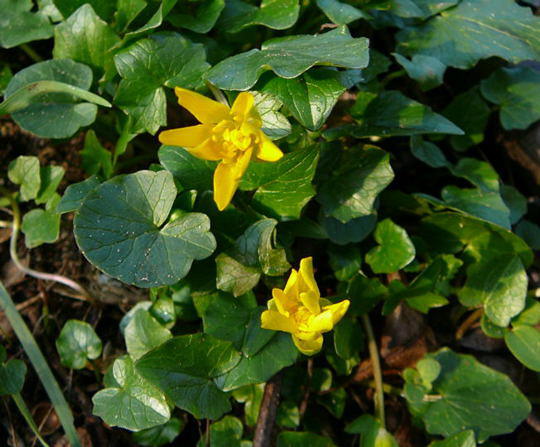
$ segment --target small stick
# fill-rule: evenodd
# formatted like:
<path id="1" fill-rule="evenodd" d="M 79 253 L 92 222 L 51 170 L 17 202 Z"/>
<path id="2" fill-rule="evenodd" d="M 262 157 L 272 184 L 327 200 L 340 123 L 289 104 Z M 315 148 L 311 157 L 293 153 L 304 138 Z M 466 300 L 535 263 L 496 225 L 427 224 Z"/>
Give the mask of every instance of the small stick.
<path id="1" fill-rule="evenodd" d="M 281 380 L 281 376 L 279 373 L 266 383 L 258 417 L 253 443 L 253 447 L 271 447 L 272 443 L 272 437 L 277 411 L 280 400 Z"/>

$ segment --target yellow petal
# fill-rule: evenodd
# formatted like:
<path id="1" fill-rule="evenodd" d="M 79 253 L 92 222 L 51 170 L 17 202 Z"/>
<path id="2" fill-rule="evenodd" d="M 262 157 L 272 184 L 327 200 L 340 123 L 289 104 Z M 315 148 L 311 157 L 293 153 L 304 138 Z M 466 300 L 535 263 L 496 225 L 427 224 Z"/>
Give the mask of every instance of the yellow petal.
<path id="1" fill-rule="evenodd" d="M 317 294 L 317 296 L 321 296 L 316 282 L 314 276 L 313 268 L 312 257 L 302 258 L 300 265 L 299 272 L 303 282 L 302 286 L 305 285 L 307 289 Z M 303 289 L 299 291 L 304 291 Z"/>
<path id="2" fill-rule="evenodd" d="M 197 146 L 192 148 L 188 148 L 189 152 L 196 157 L 202 159 L 212 161 L 216 161 L 222 159 L 219 150 L 219 146 L 210 138 L 209 138 Z"/>
<path id="3" fill-rule="evenodd" d="M 330 312 L 332 316 L 332 320 L 334 327 L 338 323 L 348 310 L 350 304 L 350 300 L 343 300 L 341 302 L 327 306 L 323 307 L 323 313 Z"/>
<path id="4" fill-rule="evenodd" d="M 282 158 L 283 154 L 281 150 L 261 131 L 259 133 L 259 137 L 261 141 L 255 156 L 260 160 L 270 162 L 274 162 Z"/>
<path id="5" fill-rule="evenodd" d="M 302 292 L 299 296 L 301 301 L 308 309 L 311 313 L 316 314 L 320 314 L 319 295 L 312 291 L 307 292 Z"/>
<path id="6" fill-rule="evenodd" d="M 220 212 L 228 206 L 237 188 L 241 178 L 247 167 L 251 157 L 252 149 L 248 149 L 240 156 L 236 162 L 228 163 L 223 162 L 219 164 L 214 173 L 214 200 Z"/>
<path id="7" fill-rule="evenodd" d="M 271 300 L 279 312 L 288 317 L 290 313 L 296 305 L 296 303 L 290 301 L 284 291 L 280 289 L 274 288 L 272 291 L 273 300 Z"/>
<path id="8" fill-rule="evenodd" d="M 212 125 L 199 125 L 162 131 L 159 135 L 159 140 L 162 144 L 190 148 L 199 145 L 211 136 Z"/>
<path id="9" fill-rule="evenodd" d="M 243 121 L 248 117 L 253 107 L 254 103 L 254 98 L 252 94 L 248 92 L 241 92 L 237 97 L 232 106 L 231 112 L 234 116 Z"/>
<path id="10" fill-rule="evenodd" d="M 334 325 L 333 319 L 333 315 L 331 311 L 327 310 L 313 317 L 305 329 L 305 330 L 309 332 L 320 333 L 327 332 L 333 329 Z"/>
<path id="11" fill-rule="evenodd" d="M 186 109 L 203 124 L 214 124 L 225 119 L 230 118 L 230 110 L 227 106 L 195 92 L 178 87 L 176 87 L 175 92 L 179 100 L 179 104 Z"/>
<path id="12" fill-rule="evenodd" d="M 261 315 L 261 327 L 264 329 L 293 333 L 297 331 L 296 325 L 293 319 L 285 316 L 278 312 L 270 310 L 265 310 Z"/>
<path id="13" fill-rule="evenodd" d="M 292 293 L 295 294 L 297 289 L 296 286 L 298 275 L 297 271 L 294 269 L 292 269 L 284 290 L 284 293 L 288 295 Z"/>
<path id="14" fill-rule="evenodd" d="M 317 337 L 312 340 L 303 340 L 299 338 L 295 335 L 293 335 L 293 341 L 295 345 L 299 351 L 306 355 L 313 355 L 317 353 L 321 350 L 323 342 L 323 336 L 319 334 Z"/>

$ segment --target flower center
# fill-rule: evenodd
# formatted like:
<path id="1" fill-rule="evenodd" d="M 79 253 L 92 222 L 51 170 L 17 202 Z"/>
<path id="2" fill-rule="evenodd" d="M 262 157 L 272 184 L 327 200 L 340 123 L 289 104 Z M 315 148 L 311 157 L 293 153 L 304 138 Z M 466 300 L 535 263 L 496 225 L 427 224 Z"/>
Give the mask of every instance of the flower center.
<path id="1" fill-rule="evenodd" d="M 303 331 L 307 330 L 308 325 L 310 321 L 314 316 L 308 308 L 304 306 L 299 306 L 293 314 L 293 317 L 299 329 Z"/>
<path id="2" fill-rule="evenodd" d="M 245 151 L 259 143 L 259 136 L 249 128 L 250 126 L 229 119 L 219 122 L 214 128 L 212 138 L 219 145 L 219 154 L 224 162 L 233 162 Z"/>

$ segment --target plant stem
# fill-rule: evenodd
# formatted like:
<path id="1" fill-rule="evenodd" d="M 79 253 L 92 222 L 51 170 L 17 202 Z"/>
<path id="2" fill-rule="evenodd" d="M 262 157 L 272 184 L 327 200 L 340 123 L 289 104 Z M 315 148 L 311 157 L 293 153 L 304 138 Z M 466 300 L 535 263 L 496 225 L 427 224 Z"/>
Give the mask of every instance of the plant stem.
<path id="1" fill-rule="evenodd" d="M 43 61 L 43 58 L 33 49 L 27 44 L 22 44 L 18 47 L 22 50 L 35 62 L 39 62 Z"/>
<path id="2" fill-rule="evenodd" d="M 20 412 L 33 432 L 37 439 L 38 439 L 42 446 L 49 447 L 45 440 L 41 436 L 38 428 L 25 402 L 22 398 L 19 392 L 11 395 Z"/>
<path id="3" fill-rule="evenodd" d="M 381 81 L 381 85 L 384 86 L 385 86 L 392 80 L 400 77 L 406 74 L 406 72 L 403 68 L 402 70 L 398 70 L 389 74 Z"/>
<path id="4" fill-rule="evenodd" d="M 229 107 L 229 104 L 227 99 L 223 93 L 222 92 L 222 91 L 217 88 L 212 84 L 210 82 L 206 82 L 206 85 L 210 90 L 214 96 L 217 101 Z"/>
<path id="5" fill-rule="evenodd" d="M 483 308 L 479 308 L 470 314 L 463 322 L 456 331 L 455 336 L 456 340 L 460 340 L 465 334 L 470 327 L 482 317 L 483 313 Z"/>
<path id="6" fill-rule="evenodd" d="M 0 281 L 0 305 L 3 309 L 7 318 L 24 349 L 53 405 L 63 427 L 67 437 L 72 447 L 82 447 L 73 422 L 73 416 L 69 406 L 56 380 L 35 339 L 26 324 L 17 310 L 10 296 Z"/>
<path id="7" fill-rule="evenodd" d="M 375 408 L 375 412 L 381 424 L 382 428 L 386 428 L 385 421 L 384 395 L 382 373 L 378 351 L 378 349 L 371 323 L 367 314 L 363 314 L 361 317 L 368 340 L 368 345 L 373 371 L 375 386 L 375 395 L 374 400 Z"/>
<path id="8" fill-rule="evenodd" d="M 11 193 L 7 193 L 1 187 L 0 191 L 9 198 L 13 214 L 12 231 L 10 242 L 10 255 L 17 268 L 26 274 L 39 279 L 54 281 L 65 285 L 75 290 L 80 294 L 79 299 L 86 301 L 93 301 L 93 299 L 85 289 L 76 282 L 64 276 L 56 274 L 52 274 L 36 271 L 25 266 L 21 263 L 17 253 L 17 240 L 20 229 L 21 221 L 21 213 L 17 202 Z"/>

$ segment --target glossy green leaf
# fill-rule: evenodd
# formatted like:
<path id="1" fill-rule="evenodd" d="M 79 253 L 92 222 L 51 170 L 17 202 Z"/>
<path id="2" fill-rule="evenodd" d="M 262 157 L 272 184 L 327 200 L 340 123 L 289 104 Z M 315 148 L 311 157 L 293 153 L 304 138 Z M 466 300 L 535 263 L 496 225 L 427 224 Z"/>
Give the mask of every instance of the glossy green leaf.
<path id="1" fill-rule="evenodd" d="M 334 139 L 346 135 L 350 135 L 356 138 L 361 138 L 371 136 L 379 136 L 383 137 L 428 134 L 441 134 L 461 135 L 465 132 L 441 115 L 434 112 L 427 106 L 408 98 L 398 91 L 385 91 L 375 97 L 370 98 L 367 105 L 359 110 L 352 109 L 353 116 L 359 123 L 355 125 L 347 125 L 331 129 L 325 132 L 325 136 L 329 139 Z M 356 102 L 362 100 L 362 94 Z"/>
<path id="2" fill-rule="evenodd" d="M 515 357 L 523 364 L 530 369 L 535 371 L 540 372 L 540 331 L 535 327 L 524 325 L 520 325 L 509 331 L 505 332 L 504 339 L 507 346 Z"/>
<path id="3" fill-rule="evenodd" d="M 134 431 L 142 430 L 164 424 L 170 419 L 170 409 L 165 396 L 161 390 L 142 377 L 135 368 L 132 360 L 128 357 L 122 357 L 114 361 L 112 368 L 112 373 L 117 386 L 106 388 L 95 394 L 92 400 L 94 405 L 93 413 L 102 418 L 109 426 L 117 426 Z"/>
<path id="4" fill-rule="evenodd" d="M 107 20 L 111 17 L 115 9 L 116 3 L 112 2 L 108 0 L 53 0 L 55 5 L 63 16 L 67 18 L 70 16 L 82 6 L 85 4 L 90 4 L 103 20 Z"/>
<path id="5" fill-rule="evenodd" d="M 540 57 L 540 30 L 530 9 L 519 6 L 511 0 L 462 0 L 457 6 L 417 26 L 410 26 L 397 34 L 398 51 L 408 55 L 420 54 L 435 57 L 448 66 L 464 69 L 471 68 L 478 60 L 494 56 L 498 56 L 512 63 L 530 59 L 535 60 Z"/>
<path id="6" fill-rule="evenodd" d="M 339 80 L 339 72 L 330 69 L 320 68 L 308 71 L 298 78 L 290 79 L 275 77 L 268 82 L 262 87 L 262 91 L 270 93 L 278 97 L 297 120 L 304 126 L 311 130 L 317 130 L 323 125 L 336 103 L 339 97 L 346 89 Z"/>
<path id="7" fill-rule="evenodd" d="M 236 389 L 231 393 L 236 401 L 239 402 L 244 403 L 245 419 L 246 424 L 251 427 L 255 426 L 258 419 L 259 411 L 263 396 L 265 384 L 258 384 L 256 385 L 250 385 Z M 278 415 L 275 419 L 279 419 Z"/>
<path id="8" fill-rule="evenodd" d="M 293 26 L 298 18 L 300 7 L 298 0 L 262 0 L 259 8 L 241 0 L 228 0 L 221 16 L 219 24 L 220 28 L 232 33 L 236 33 L 247 27 L 256 25 L 260 25 L 277 30 L 281 30 L 289 28 Z"/>
<path id="9" fill-rule="evenodd" d="M 321 221 L 329 239 L 333 242 L 339 245 L 345 245 L 351 243 L 360 242 L 366 238 L 375 228 L 377 221 L 377 215 L 374 213 L 369 215 L 349 220 L 347 223 L 343 223 L 337 219 L 330 217 L 326 217 L 322 216 Z"/>
<path id="10" fill-rule="evenodd" d="M 175 146 L 161 146 L 158 154 L 160 162 L 166 169 L 172 173 L 177 181 L 186 189 L 211 190 L 213 186 L 213 174 L 217 163 L 200 159 L 190 154 L 186 149 Z"/>
<path id="11" fill-rule="evenodd" d="M 363 415 L 348 424 L 345 429 L 349 433 L 361 434 L 360 447 L 399 447 L 393 436 L 385 429 L 377 419 L 370 415 Z"/>
<path id="12" fill-rule="evenodd" d="M 283 104 L 277 97 L 269 93 L 257 92 L 252 92 L 255 98 L 255 105 L 262 121 L 262 130 L 270 139 L 279 139 L 291 134 L 291 124 L 283 114 L 279 112 L 279 110 Z"/>
<path id="13" fill-rule="evenodd" d="M 404 375 L 406 381 L 405 395 L 412 413 L 423 421 L 428 433 L 449 436 L 468 429 L 473 430 L 481 443 L 491 436 L 512 432 L 527 416 L 531 410 L 529 402 L 507 376 L 481 364 L 473 356 L 457 354 L 446 348 L 433 354 L 429 354 L 425 357 L 437 361 L 441 367 L 440 373 L 433 383 L 430 391 L 421 385 L 419 374 L 412 370 L 405 370 Z"/>
<path id="14" fill-rule="evenodd" d="M 523 219 L 517 226 L 515 230 L 517 235 L 521 237 L 532 249 L 536 250 L 540 250 L 540 227 L 536 224 L 527 220 Z"/>
<path id="15" fill-rule="evenodd" d="M 33 5 L 32 0 L 0 0 L 0 9 L 3 13 L 0 19 L 0 46 L 4 48 L 12 48 L 30 41 L 46 39 L 52 36 L 53 32 L 53 28 L 47 17 L 40 13 L 31 12 Z"/>
<path id="16" fill-rule="evenodd" d="M 309 148 L 288 153 L 278 161 L 271 163 L 252 163 L 246 172 L 239 188 L 248 190 L 257 188 L 252 200 L 253 207 L 268 216 L 283 220 L 297 219 L 305 205 L 315 193 L 311 182 L 313 178 L 318 160 L 318 151 L 314 148 Z"/>
<path id="17" fill-rule="evenodd" d="M 453 175 L 464 178 L 466 179 L 479 188 L 484 191 L 491 191 L 498 192 L 501 188 L 498 174 L 489 163 L 472 158 L 462 157 L 454 166 L 450 166 L 449 168 Z"/>
<path id="18" fill-rule="evenodd" d="M 56 242 L 59 236 L 60 226 L 60 215 L 55 212 L 56 204 L 54 204 L 54 209 L 40 209 L 42 208 L 33 209 L 24 215 L 22 222 L 21 229 L 25 236 L 25 245 L 29 248 L 33 248 L 43 244 L 44 243 L 52 243 Z"/>
<path id="19" fill-rule="evenodd" d="M 26 364 L 22 360 L 16 359 L 12 359 L 4 363 L 4 359 L 2 359 L 2 363 L 0 365 L 0 395 L 11 395 L 20 393 L 23 387 L 27 370 Z"/>
<path id="20" fill-rule="evenodd" d="M 23 128 L 41 137 L 48 138 L 64 138 L 72 136 L 80 127 L 90 125 L 95 119 L 97 108 L 96 104 L 110 107 L 109 103 L 100 97 L 87 91 L 92 83 L 92 70 L 85 65 L 66 59 L 57 59 L 37 63 L 20 71 L 12 78 L 5 92 L 5 100 L 0 106 L 2 113 L 11 112 L 14 120 Z M 82 99 L 90 102 L 76 103 L 77 99 Z"/>
<path id="21" fill-rule="evenodd" d="M 360 326 L 355 320 L 348 318 L 344 318 L 340 322 L 334 329 L 334 347 L 337 355 L 346 360 L 351 358 L 358 357 L 358 353 L 362 350 L 364 343 L 364 335 Z"/>
<path id="22" fill-rule="evenodd" d="M 172 176 L 168 171 L 153 172 L 149 171 L 140 171 L 136 173 L 116 177 L 98 186 L 87 195 L 74 221 L 74 231 L 78 245 L 89 261 L 110 275 L 127 283 L 145 287 L 172 284 L 176 282 L 187 274 L 194 259 L 204 259 L 212 253 L 216 246 L 215 237 L 209 232 L 210 224 L 208 216 L 198 213 L 189 213 L 167 223 L 166 222 L 177 193 Z"/>
<path id="23" fill-rule="evenodd" d="M 362 262 L 362 257 L 360 252 L 354 245 L 340 246 L 329 245 L 328 252 L 330 265 L 336 277 L 340 281 L 347 281 L 356 275 L 360 270 Z"/>
<path id="24" fill-rule="evenodd" d="M 399 54 L 393 54 L 396 60 L 406 71 L 409 77 L 417 81 L 423 91 L 426 91 L 435 88 L 443 83 L 443 78 L 446 67 L 439 59 L 429 56 L 418 54 L 413 56 L 411 60 L 410 60 Z"/>
<path id="25" fill-rule="evenodd" d="M 180 86 L 184 88 L 194 88 L 200 84 L 202 75 L 208 68 L 204 47 L 200 44 L 195 44 L 178 34 L 171 32 L 155 33 L 145 39 L 141 39 L 131 46 L 116 54 L 114 58 L 116 68 L 122 79 L 115 96 L 114 102 L 132 118 L 132 132 L 139 132 L 147 131 L 152 134 L 167 123 L 166 116 L 166 104 L 163 86 L 171 87 Z"/>
<path id="26" fill-rule="evenodd" d="M 481 82 L 481 90 L 482 94 L 487 100 L 500 106 L 500 119 L 503 126 L 506 130 L 515 129 L 525 129 L 535 122 L 540 114 L 540 77 L 539 73 L 536 69 L 525 67 L 515 67 L 511 68 L 502 68 L 493 73 L 489 78 Z"/>
<path id="27" fill-rule="evenodd" d="M 329 65 L 348 68 L 365 68 L 368 64 L 368 40 L 364 38 L 352 38 L 347 29 L 343 27 L 320 35 L 304 35 L 294 36 L 268 41 L 263 44 L 260 50 L 254 49 L 228 58 L 214 66 L 207 74 L 206 78 L 213 84 L 222 89 L 229 90 L 248 90 L 256 83 L 259 77 L 264 71 L 271 69 L 278 76 L 289 79 L 296 77 L 315 65 Z"/>
<path id="28" fill-rule="evenodd" d="M 91 176 L 101 173 L 107 179 L 113 174 L 112 157 L 112 153 L 103 147 L 97 137 L 93 130 L 89 130 L 86 134 L 83 151 L 80 151 L 82 167 L 87 174 Z"/>
<path id="29" fill-rule="evenodd" d="M 476 447 L 474 432 L 471 430 L 467 430 L 451 436 L 441 441 L 435 441 L 430 444 L 429 447 Z"/>
<path id="30" fill-rule="evenodd" d="M 183 5 L 175 9 L 167 16 L 167 20 L 177 27 L 184 28 L 199 33 L 206 33 L 211 30 L 214 26 L 225 6 L 225 0 L 204 0 L 197 3 L 194 11 L 185 10 Z"/>
<path id="31" fill-rule="evenodd" d="M 366 146 L 362 148 L 351 149 L 344 153 L 339 167 L 333 171 L 331 177 L 320 185 L 318 199 L 326 215 L 336 218 L 343 223 L 347 223 L 352 219 L 371 215 L 374 211 L 373 207 L 376 199 L 380 192 L 386 188 L 394 178 L 394 174 L 390 165 L 389 154 L 384 151 L 372 146 Z"/>
<path id="32" fill-rule="evenodd" d="M 222 252 L 216 259 L 217 274 L 216 281 L 216 285 L 219 290 L 232 293 L 235 296 L 240 296 L 250 291 L 258 284 L 261 274 L 260 270 L 256 267 L 252 267 L 244 264 L 232 257 Z"/>
<path id="33" fill-rule="evenodd" d="M 180 419 L 173 416 L 169 421 L 162 425 L 150 428 L 133 433 L 133 439 L 138 445 L 145 446 L 157 447 L 172 443 L 177 436 L 182 432 L 186 424 L 185 419 Z"/>
<path id="34" fill-rule="evenodd" d="M 302 432 L 284 431 L 279 434 L 277 442 L 277 447 L 299 447 L 308 445 L 311 447 L 335 447 L 335 445 L 330 438 L 325 437 L 312 433 L 306 432 Z"/>
<path id="35" fill-rule="evenodd" d="M 231 409 L 227 395 L 217 387 L 213 380 L 233 368 L 240 360 L 240 354 L 235 350 L 230 342 L 222 341 L 208 335 L 196 334 L 174 337 L 157 348 L 149 352 L 137 362 L 137 370 L 148 380 L 160 387 L 177 406 L 191 413 L 198 419 L 205 418 L 216 419 Z"/>
<path id="36" fill-rule="evenodd" d="M 429 165 L 431 168 L 449 167 L 450 164 L 443 152 L 433 143 L 424 140 L 419 136 L 413 136 L 410 141 L 411 153 L 418 159 Z"/>
<path id="37" fill-rule="evenodd" d="M 409 264 L 414 258 L 416 253 L 415 248 L 406 231 L 401 227 L 392 222 L 390 219 L 385 219 L 378 224 L 374 234 L 375 240 L 380 244 L 367 253 L 365 259 L 375 273 L 392 273 L 397 271 Z"/>
<path id="38" fill-rule="evenodd" d="M 55 33 L 53 55 L 55 59 L 71 59 L 89 65 L 96 75 L 104 75 L 109 76 L 114 73 L 113 53 L 108 50 L 121 40 L 108 25 L 95 12 L 90 4 L 85 4 L 78 9 L 65 21 L 55 27 Z"/>
<path id="39" fill-rule="evenodd" d="M 69 368 L 76 369 L 81 369 L 85 367 L 88 360 L 93 360 L 97 358 L 101 355 L 102 347 L 102 342 L 95 332 L 92 326 L 83 321 L 71 319 L 67 321 L 63 327 L 56 341 L 56 345 L 62 363 Z"/>
<path id="40" fill-rule="evenodd" d="M 164 327 L 146 310 L 139 309 L 132 317 L 123 331 L 127 350 L 133 360 L 137 360 L 149 351 L 159 346 L 172 337 L 170 331 Z"/>
<path id="41" fill-rule="evenodd" d="M 41 167 L 39 176 L 41 181 L 40 189 L 35 200 L 36 204 L 45 204 L 54 199 L 58 187 L 64 176 L 65 172 L 64 168 L 60 166 L 49 165 Z"/>
<path id="42" fill-rule="evenodd" d="M 362 11 L 347 3 L 336 0 L 316 0 L 317 5 L 332 22 L 338 25 L 346 25 L 360 18 L 366 18 L 366 14 L 362 12 Z"/>

